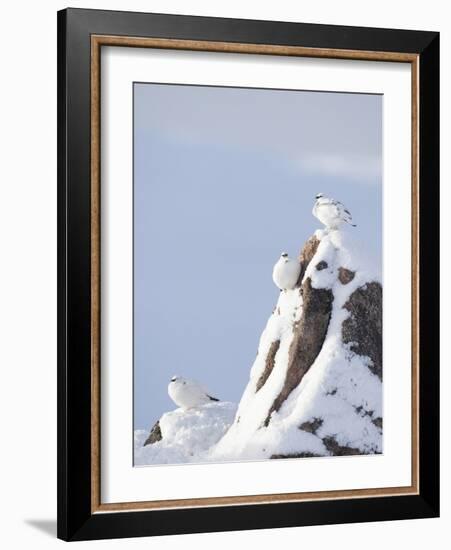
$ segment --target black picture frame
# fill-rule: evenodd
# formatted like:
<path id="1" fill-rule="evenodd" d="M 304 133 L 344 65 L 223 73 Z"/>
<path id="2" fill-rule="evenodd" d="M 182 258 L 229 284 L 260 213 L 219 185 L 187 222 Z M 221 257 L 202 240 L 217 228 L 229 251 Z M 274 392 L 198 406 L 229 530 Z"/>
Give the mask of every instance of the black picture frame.
<path id="1" fill-rule="evenodd" d="M 430 32 L 337 26 L 77 9 L 58 11 L 58 537 L 65 540 L 80 540 L 268 528 L 310 525 L 437 517 L 439 513 L 439 33 Z M 305 47 L 350 51 L 397 52 L 417 55 L 419 64 L 418 98 L 419 102 L 418 136 L 419 140 L 419 359 L 419 493 L 413 495 L 206 507 L 92 513 L 91 373 L 92 334 L 91 319 L 91 96 L 91 35 L 104 35 Z"/>

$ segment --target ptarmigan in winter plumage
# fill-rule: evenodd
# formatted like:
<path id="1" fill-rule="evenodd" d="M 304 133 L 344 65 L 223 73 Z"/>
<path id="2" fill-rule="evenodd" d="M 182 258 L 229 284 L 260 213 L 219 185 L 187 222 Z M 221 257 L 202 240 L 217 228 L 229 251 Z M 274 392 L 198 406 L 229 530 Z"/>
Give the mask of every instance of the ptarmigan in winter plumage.
<path id="1" fill-rule="evenodd" d="M 273 269 L 273 281 L 280 290 L 286 290 L 294 288 L 298 280 L 301 269 L 300 261 L 290 258 L 286 252 L 283 252 Z"/>
<path id="2" fill-rule="evenodd" d="M 168 386 L 168 393 L 170 397 L 175 403 L 178 406 L 185 410 L 192 409 L 213 401 L 219 401 L 218 399 L 213 397 L 208 394 L 207 390 L 198 383 L 192 380 L 190 380 L 177 376 L 173 376 Z"/>
<path id="3" fill-rule="evenodd" d="M 326 197 L 321 193 L 316 195 L 316 201 L 313 208 L 312 213 L 315 217 L 325 225 L 327 229 L 338 229 L 343 222 L 347 223 L 355 228 L 355 226 L 352 222 L 352 217 L 350 213 L 342 203 L 333 199 Z"/>

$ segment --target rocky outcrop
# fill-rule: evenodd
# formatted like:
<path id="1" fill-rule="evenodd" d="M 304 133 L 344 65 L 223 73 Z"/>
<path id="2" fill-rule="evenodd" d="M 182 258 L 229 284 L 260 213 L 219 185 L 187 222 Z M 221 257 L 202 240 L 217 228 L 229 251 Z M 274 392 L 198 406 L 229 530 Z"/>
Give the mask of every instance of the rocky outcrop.
<path id="1" fill-rule="evenodd" d="M 268 412 L 264 425 L 268 425 L 273 412 L 278 411 L 293 389 L 298 386 L 303 377 L 313 363 L 321 348 L 326 335 L 332 309 L 333 295 L 331 289 L 317 289 L 312 287 L 311 278 L 304 279 L 307 268 L 317 252 L 320 240 L 314 235 L 306 242 L 299 255 L 299 261 L 301 265 L 301 271 L 297 286 L 299 287 L 303 303 L 301 319 L 295 325 L 293 329 L 293 337 L 289 352 L 289 361 L 285 379 L 282 389 L 275 399 Z M 320 271 L 328 267 L 327 261 L 322 260 L 316 265 L 316 269 Z"/>
<path id="2" fill-rule="evenodd" d="M 322 426 L 323 422 L 324 421 L 320 418 L 314 418 L 314 419 L 307 421 L 303 422 L 299 427 L 299 429 L 313 434 L 316 434 L 317 430 Z"/>
<path id="3" fill-rule="evenodd" d="M 301 265 L 301 270 L 298 281 L 297 286 L 301 286 L 303 281 L 306 270 L 311 261 L 315 255 L 318 249 L 320 242 L 316 235 L 313 235 L 305 244 L 302 249 L 299 256 L 299 261 Z"/>
<path id="4" fill-rule="evenodd" d="M 355 272 L 350 270 L 343 267 L 339 267 L 338 272 L 338 278 L 340 282 L 344 285 L 348 284 L 349 283 L 353 280 L 355 276 Z"/>
<path id="5" fill-rule="evenodd" d="M 271 345 L 267 354 L 265 362 L 265 368 L 263 372 L 257 382 L 255 391 L 258 392 L 263 386 L 269 377 L 274 367 L 275 361 L 275 357 L 280 346 L 280 340 L 275 340 Z"/>
<path id="6" fill-rule="evenodd" d="M 289 351 L 288 366 L 284 383 L 282 389 L 275 399 L 265 420 L 265 427 L 269 424 L 272 413 L 278 411 L 289 395 L 298 385 L 315 360 L 322 347 L 327 331 L 332 310 L 333 294 L 331 289 L 317 289 L 312 286 L 311 278 L 307 278 L 301 288 L 303 300 L 303 306 L 301 319 L 294 327 L 292 340 Z"/>
<path id="7" fill-rule="evenodd" d="M 319 457 L 323 455 L 321 455 L 309 452 L 303 452 L 299 453 L 277 454 L 270 455 L 270 459 L 284 459 L 303 458 L 308 458 Z"/>
<path id="8" fill-rule="evenodd" d="M 276 459 L 322 456 L 340 456 L 382 453 L 382 287 L 377 276 L 368 270 L 364 257 L 359 254 L 360 248 L 349 233 L 340 231 L 318 231 L 305 244 L 299 256 L 301 273 L 295 289 L 280 292 L 278 301 L 262 335 L 256 360 L 251 370 L 250 381 L 241 399 L 235 421 L 211 453 L 221 461 L 243 457 Z"/>
<path id="9" fill-rule="evenodd" d="M 382 286 L 377 282 L 370 282 L 358 288 L 353 292 L 343 307 L 350 312 L 350 316 L 343 322 L 342 329 L 342 339 L 345 344 L 350 344 L 350 349 L 358 355 L 370 357 L 371 361 L 370 370 L 382 380 Z"/>
<path id="10" fill-rule="evenodd" d="M 378 417 L 373 419 L 372 420 L 373 424 L 382 431 L 383 427 L 383 421 L 382 417 Z"/>
<path id="11" fill-rule="evenodd" d="M 337 440 L 333 437 L 326 437 L 322 439 L 322 440 L 326 448 L 331 455 L 338 456 L 348 456 L 366 454 L 360 449 L 338 444 Z"/>
<path id="12" fill-rule="evenodd" d="M 159 441 L 163 438 L 160 426 L 160 422 L 158 421 L 157 421 L 152 428 L 147 439 L 146 440 L 143 445 L 144 446 L 148 445 L 153 444 Z"/>

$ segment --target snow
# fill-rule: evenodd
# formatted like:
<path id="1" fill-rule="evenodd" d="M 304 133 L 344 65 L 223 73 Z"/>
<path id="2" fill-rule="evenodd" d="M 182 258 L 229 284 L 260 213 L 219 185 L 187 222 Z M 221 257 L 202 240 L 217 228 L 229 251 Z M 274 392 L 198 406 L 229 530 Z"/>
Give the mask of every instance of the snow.
<path id="1" fill-rule="evenodd" d="M 157 442 L 143 446 L 149 434 L 146 430 L 136 430 L 134 436 L 134 465 L 186 463 L 193 462 L 204 462 L 208 460 L 207 452 L 221 438 L 232 423 L 236 412 L 236 404 L 222 401 L 206 404 L 186 410 L 180 408 L 163 414 L 159 421 L 162 439 Z"/>
<path id="2" fill-rule="evenodd" d="M 371 358 L 356 355 L 351 349 L 351 344 L 344 344 L 341 339 L 342 323 L 350 314 L 343 306 L 355 290 L 372 281 L 382 282 L 380 272 L 366 255 L 364 246 L 356 240 L 353 229 L 317 230 L 314 235 L 320 240 L 318 248 L 304 275 L 304 281 L 310 277 L 313 288 L 331 288 L 334 297 L 331 317 L 326 337 L 320 352 L 300 383 L 291 393 L 278 411 L 272 413 L 269 424 L 265 425 L 269 410 L 284 384 L 295 323 L 301 319 L 303 305 L 300 287 L 282 291 L 260 339 L 257 357 L 250 371 L 250 379 L 238 405 L 220 402 L 206 405 L 192 411 L 176 410 L 166 414 L 159 420 L 164 440 L 143 448 L 142 443 L 148 434 L 135 433 L 135 463 L 139 464 L 266 459 L 276 455 L 329 456 L 331 452 L 324 443 L 330 438 L 339 445 L 356 449 L 363 454 L 382 453 L 382 429 L 372 421 L 382 418 L 382 381 L 367 367 L 371 365 Z M 274 341 L 280 341 L 271 373 L 262 387 L 257 392 L 257 384 L 266 366 L 266 357 Z M 354 278 L 347 284 L 342 284 L 337 276 L 340 267 L 356 272 Z M 319 270 L 315 268 L 319 262 L 327 262 L 327 268 Z M 299 429 L 304 424 L 311 425 L 310 430 Z"/>

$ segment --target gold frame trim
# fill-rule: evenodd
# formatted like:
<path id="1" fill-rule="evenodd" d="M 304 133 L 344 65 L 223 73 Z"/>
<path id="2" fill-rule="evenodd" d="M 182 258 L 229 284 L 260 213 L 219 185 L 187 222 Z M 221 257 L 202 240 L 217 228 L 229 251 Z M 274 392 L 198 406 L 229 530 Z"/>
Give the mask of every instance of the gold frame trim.
<path id="1" fill-rule="evenodd" d="M 419 494 L 419 296 L 419 55 L 406 53 L 295 47 L 289 46 L 135 37 L 104 35 L 91 35 L 91 42 L 91 513 L 102 513 L 122 511 L 164 509 L 311 501 L 350 498 L 381 497 Z M 411 486 L 346 490 L 200 498 L 138 502 L 101 503 L 100 480 L 100 194 L 100 51 L 102 46 L 111 46 L 254 54 L 377 61 L 410 63 L 412 78 L 412 112 L 411 116 L 412 128 L 411 144 L 412 156 L 412 268 L 412 390 L 412 477 Z"/>

